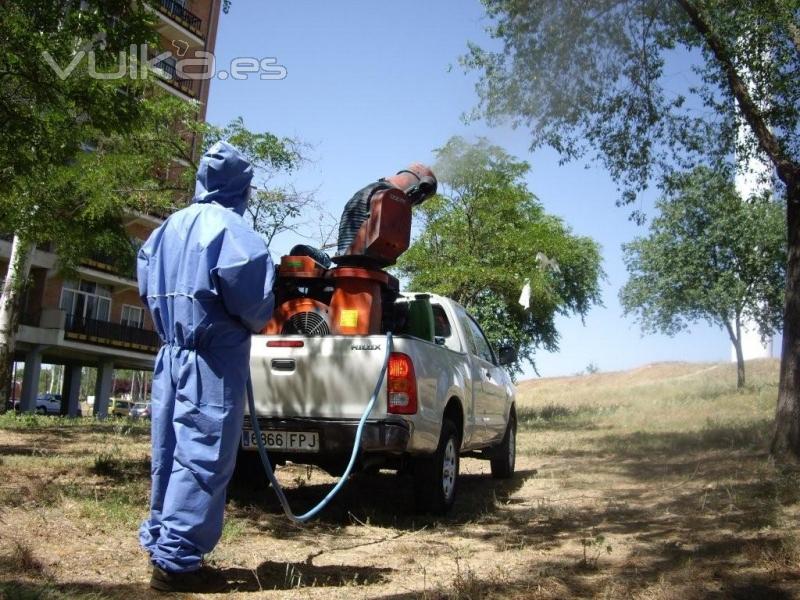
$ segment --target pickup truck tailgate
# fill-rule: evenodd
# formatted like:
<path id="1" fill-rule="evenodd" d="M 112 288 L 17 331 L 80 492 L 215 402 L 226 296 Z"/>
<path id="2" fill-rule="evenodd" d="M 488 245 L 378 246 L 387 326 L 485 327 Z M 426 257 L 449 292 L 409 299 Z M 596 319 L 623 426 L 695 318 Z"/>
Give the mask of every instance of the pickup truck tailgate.
<path id="1" fill-rule="evenodd" d="M 352 337 L 334 336 L 317 337 L 253 336 L 250 362 L 256 410 L 260 416 L 328 418 L 359 418 L 372 393 L 385 357 L 387 339 L 383 336 Z M 380 417 L 386 414 L 385 381 L 371 416 Z"/>

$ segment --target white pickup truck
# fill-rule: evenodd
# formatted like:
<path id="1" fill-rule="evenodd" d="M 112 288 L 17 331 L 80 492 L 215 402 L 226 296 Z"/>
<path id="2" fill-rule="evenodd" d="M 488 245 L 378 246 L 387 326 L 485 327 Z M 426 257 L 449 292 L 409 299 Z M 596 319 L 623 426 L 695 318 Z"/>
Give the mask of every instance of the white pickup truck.
<path id="1" fill-rule="evenodd" d="M 395 335 L 389 366 L 378 399 L 365 426 L 358 462 L 360 469 L 386 468 L 411 471 L 414 483 L 414 495 L 418 510 L 445 513 L 454 502 L 461 455 L 490 459 L 492 476 L 506 479 L 513 474 L 515 462 L 516 417 L 514 385 L 503 366 L 517 359 L 513 348 L 503 348 L 496 355 L 477 322 L 458 303 L 437 295 L 429 295 L 434 315 L 435 344 L 409 335 Z M 256 411 L 272 464 L 290 462 L 317 465 L 334 475 L 343 472 L 352 448 L 357 424 L 376 384 L 386 353 L 386 336 L 359 337 L 330 335 L 321 337 L 254 335 L 250 363 Z M 237 469 L 252 471 L 258 460 L 255 435 L 246 416 Z"/>

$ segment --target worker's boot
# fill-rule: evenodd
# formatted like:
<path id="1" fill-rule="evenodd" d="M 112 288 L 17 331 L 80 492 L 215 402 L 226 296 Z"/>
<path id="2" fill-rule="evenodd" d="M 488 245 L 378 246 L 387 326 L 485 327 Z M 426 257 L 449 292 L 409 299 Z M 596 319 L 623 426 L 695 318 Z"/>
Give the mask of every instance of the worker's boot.
<path id="1" fill-rule="evenodd" d="M 164 570 L 154 565 L 150 582 L 150 587 L 161 592 L 212 593 L 225 591 L 228 585 L 227 581 L 219 571 L 207 566 L 203 566 L 199 569 L 193 571 L 172 573 Z"/>

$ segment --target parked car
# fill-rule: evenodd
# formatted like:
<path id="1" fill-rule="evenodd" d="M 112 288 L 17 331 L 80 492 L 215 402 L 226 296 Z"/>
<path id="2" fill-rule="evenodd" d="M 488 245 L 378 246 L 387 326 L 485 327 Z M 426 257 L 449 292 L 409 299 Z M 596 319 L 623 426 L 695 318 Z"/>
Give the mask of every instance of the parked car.
<path id="1" fill-rule="evenodd" d="M 108 407 L 108 414 L 112 416 L 122 417 L 126 417 L 129 415 L 130 411 L 133 406 L 133 402 L 110 397 Z"/>
<path id="2" fill-rule="evenodd" d="M 45 393 L 39 395 L 36 400 L 36 406 L 35 411 L 39 414 L 53 414 L 57 415 L 61 413 L 61 394 L 55 394 Z"/>
<path id="3" fill-rule="evenodd" d="M 489 460 L 494 478 L 510 478 L 514 473 L 516 427 L 515 388 L 504 367 L 517 359 L 513 347 L 503 347 L 495 354 L 476 320 L 454 301 L 430 294 L 435 326 L 435 343 L 399 332 L 394 338 L 393 350 L 379 399 L 366 422 L 358 461 L 360 469 L 390 468 L 412 473 L 415 501 L 419 510 L 442 513 L 450 508 L 455 500 L 460 455 Z M 310 337 L 280 336 L 253 336 L 250 363 L 258 421 L 273 464 L 291 462 L 318 465 L 333 474 L 341 473 L 349 458 L 354 441 L 357 423 L 374 387 L 384 360 L 386 338 L 381 335 L 354 337 L 336 335 Z M 250 418 L 246 416 L 236 476 L 259 468 L 255 437 Z"/>
<path id="4" fill-rule="evenodd" d="M 61 394 L 54 394 L 46 393 L 38 396 L 36 403 L 35 412 L 39 414 L 48 414 L 57 415 L 61 414 L 61 410 L 62 398 Z M 21 401 L 16 399 L 13 403 L 13 410 L 20 413 L 21 407 Z M 76 417 L 82 417 L 82 411 L 79 406 L 76 413 Z"/>
<path id="5" fill-rule="evenodd" d="M 151 402 L 145 402 L 143 403 L 135 403 L 129 412 L 129 418 L 136 419 L 151 419 Z"/>

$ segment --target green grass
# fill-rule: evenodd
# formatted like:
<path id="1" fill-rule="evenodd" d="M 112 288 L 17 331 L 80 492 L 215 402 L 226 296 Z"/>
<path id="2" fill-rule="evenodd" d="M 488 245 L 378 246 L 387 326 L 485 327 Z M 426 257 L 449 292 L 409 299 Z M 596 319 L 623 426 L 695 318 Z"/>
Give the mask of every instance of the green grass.
<path id="1" fill-rule="evenodd" d="M 104 420 L 99 420 L 92 416 L 78 417 L 70 417 L 58 415 L 41 415 L 33 413 L 17 413 L 13 411 L 8 411 L 0 415 L 0 430 L 18 431 L 35 430 L 62 430 L 66 428 L 71 429 L 86 430 L 90 429 L 95 432 L 107 432 L 128 435 L 147 435 L 150 431 L 150 422 L 142 420 L 133 420 L 122 417 L 109 417 Z"/>
<path id="2" fill-rule="evenodd" d="M 50 583 L 44 583 L 0 582 L 0 598 L 11 600 L 106 600 L 113 596 L 98 592 L 92 592 L 68 587 L 62 588 Z"/>

